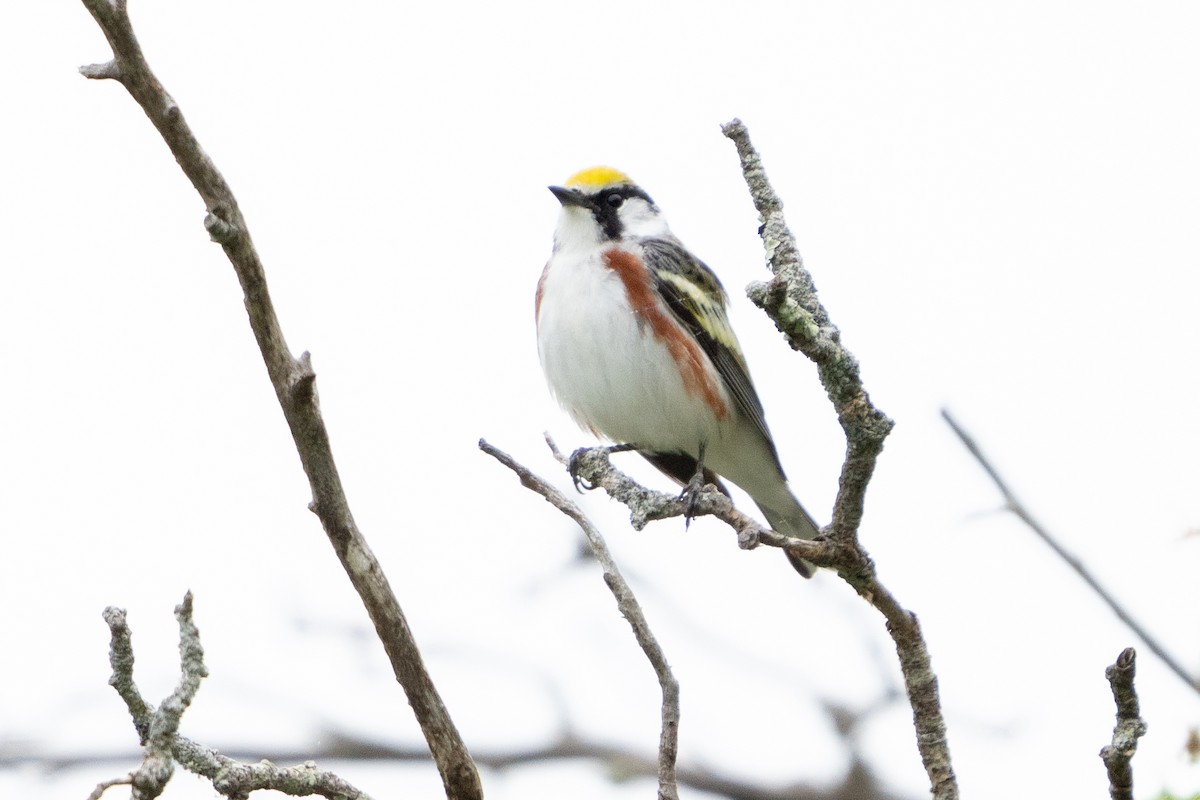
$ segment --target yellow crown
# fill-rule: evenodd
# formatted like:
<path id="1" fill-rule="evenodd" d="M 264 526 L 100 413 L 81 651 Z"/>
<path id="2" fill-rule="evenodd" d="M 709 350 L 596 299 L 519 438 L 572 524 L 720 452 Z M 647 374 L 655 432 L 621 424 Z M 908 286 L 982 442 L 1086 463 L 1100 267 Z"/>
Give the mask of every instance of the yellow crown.
<path id="1" fill-rule="evenodd" d="M 582 170 L 569 178 L 566 182 L 567 187 L 591 190 L 618 184 L 633 184 L 632 180 L 623 173 L 611 167 L 603 166 L 597 166 Z"/>

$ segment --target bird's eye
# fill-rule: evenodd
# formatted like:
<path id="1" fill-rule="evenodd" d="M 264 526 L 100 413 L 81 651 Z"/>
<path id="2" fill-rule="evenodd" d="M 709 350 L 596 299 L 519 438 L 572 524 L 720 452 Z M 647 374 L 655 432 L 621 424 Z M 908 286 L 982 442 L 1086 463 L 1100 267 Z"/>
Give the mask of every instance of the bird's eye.
<path id="1" fill-rule="evenodd" d="M 614 209 L 619 208 L 623 203 L 625 198 L 621 194 L 613 192 L 608 194 L 606 197 L 606 202 L 608 206 Z"/>

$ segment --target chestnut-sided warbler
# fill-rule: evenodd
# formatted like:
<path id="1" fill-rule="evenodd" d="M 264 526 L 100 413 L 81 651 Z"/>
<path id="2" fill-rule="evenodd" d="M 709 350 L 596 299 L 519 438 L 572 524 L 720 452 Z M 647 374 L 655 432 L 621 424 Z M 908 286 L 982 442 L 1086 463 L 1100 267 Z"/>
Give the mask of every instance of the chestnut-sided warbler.
<path id="1" fill-rule="evenodd" d="M 651 197 L 622 173 L 609 167 L 593 167 L 573 175 L 563 187 L 549 187 L 561 205 L 552 254 L 539 280 L 535 302 L 539 356 L 552 393 L 579 425 L 602 437 L 630 446 L 665 473 L 685 486 L 697 476 L 725 491 L 717 476 L 722 476 L 749 493 L 773 529 L 786 535 L 812 539 L 820 533 L 817 525 L 791 493 L 740 348 L 726 314 L 726 295 L 717 277 L 674 236 Z M 788 554 L 794 567 L 808 578 L 812 566 Z"/>

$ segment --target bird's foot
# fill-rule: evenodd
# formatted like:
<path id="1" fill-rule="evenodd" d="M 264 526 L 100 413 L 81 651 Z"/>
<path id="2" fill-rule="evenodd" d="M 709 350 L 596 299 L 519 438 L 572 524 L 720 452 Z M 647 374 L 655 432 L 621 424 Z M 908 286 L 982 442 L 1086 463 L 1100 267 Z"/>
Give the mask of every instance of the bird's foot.
<path id="1" fill-rule="evenodd" d="M 590 491 L 596 488 L 595 484 L 590 483 L 581 477 L 580 473 L 585 456 L 590 452 L 590 448 L 579 448 L 572 453 L 568 460 L 568 471 L 577 492 Z M 627 451 L 636 449 L 635 445 L 626 443 L 614 445 L 605 448 L 608 454 Z"/>
<path id="2" fill-rule="evenodd" d="M 695 473 L 684 487 L 679 497 L 684 505 L 685 530 L 689 527 L 692 519 L 697 516 L 700 509 L 701 498 L 706 485 L 706 481 L 703 467 L 699 466 Z"/>
<path id="3" fill-rule="evenodd" d="M 574 486 L 577 492 L 582 494 L 584 490 L 590 491 L 597 487 L 593 484 L 589 483 L 581 477 L 579 473 L 582 467 L 582 463 L 584 458 L 589 451 L 588 448 L 579 448 L 572 452 L 568 460 L 568 470 Z"/>

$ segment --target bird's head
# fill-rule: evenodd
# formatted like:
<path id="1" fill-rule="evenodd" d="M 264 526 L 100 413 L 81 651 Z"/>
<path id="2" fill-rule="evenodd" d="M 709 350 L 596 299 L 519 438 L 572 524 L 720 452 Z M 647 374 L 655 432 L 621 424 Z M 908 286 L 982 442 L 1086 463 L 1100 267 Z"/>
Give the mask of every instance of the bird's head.
<path id="1" fill-rule="evenodd" d="M 583 170 L 570 177 L 563 186 L 549 186 L 550 190 L 560 202 L 562 209 L 555 235 L 556 245 L 560 247 L 576 245 L 591 246 L 633 237 L 663 236 L 670 232 L 661 213 L 648 194 L 623 173 L 610 167 L 599 166 Z"/>

